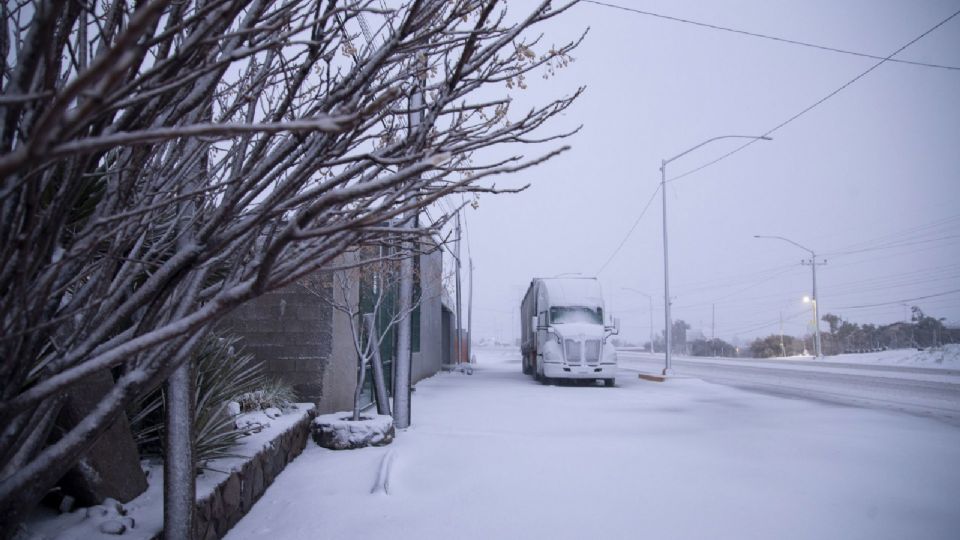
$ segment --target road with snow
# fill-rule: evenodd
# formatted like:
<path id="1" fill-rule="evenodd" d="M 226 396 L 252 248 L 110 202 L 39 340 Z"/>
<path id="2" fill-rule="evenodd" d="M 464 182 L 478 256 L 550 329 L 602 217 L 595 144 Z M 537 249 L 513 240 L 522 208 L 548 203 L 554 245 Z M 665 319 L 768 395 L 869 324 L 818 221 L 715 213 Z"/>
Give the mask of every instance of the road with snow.
<path id="1" fill-rule="evenodd" d="M 960 369 L 922 367 L 914 365 L 891 365 L 858 361 L 864 358 L 881 360 L 885 357 L 895 357 L 897 350 L 886 353 L 832 357 L 827 361 L 780 359 L 769 360 L 751 359 L 723 359 L 684 357 L 675 357 L 672 364 L 676 375 L 695 377 L 706 381 L 784 396 L 822 400 L 849 405 L 884 408 L 936 418 L 960 426 Z M 621 349 L 617 354 L 622 369 L 632 372 L 661 373 L 663 366 L 663 355 Z"/>
<path id="2" fill-rule="evenodd" d="M 227 535 L 226 540 L 345 538 L 356 539 L 576 539 L 589 538 L 740 539 L 744 538 L 811 539 L 955 539 L 960 528 L 960 428 L 947 422 L 882 408 L 844 406 L 822 400 L 788 398 L 687 377 L 656 384 L 636 377 L 642 359 L 625 359 L 615 387 L 540 384 L 521 374 L 519 350 L 512 348 L 478 348 L 475 374 L 441 373 L 416 384 L 411 425 L 386 447 L 334 452 L 312 443 L 284 470 L 246 517 Z"/>

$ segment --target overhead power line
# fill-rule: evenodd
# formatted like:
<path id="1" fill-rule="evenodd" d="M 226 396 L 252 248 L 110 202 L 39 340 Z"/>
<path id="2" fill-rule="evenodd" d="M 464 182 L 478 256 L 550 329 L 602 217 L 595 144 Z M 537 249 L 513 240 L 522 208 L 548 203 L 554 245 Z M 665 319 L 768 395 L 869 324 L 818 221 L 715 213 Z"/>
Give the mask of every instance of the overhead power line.
<path id="1" fill-rule="evenodd" d="M 632 234 L 650 206 L 660 189 L 659 184 L 652 194 L 641 212 L 630 229 L 617 247 L 611 254 L 605 262 L 596 273 L 598 277 L 614 258 Z"/>
<path id="2" fill-rule="evenodd" d="M 781 129 L 822 104 L 864 77 L 880 66 L 889 61 L 896 55 L 939 28 L 960 14 L 960 9 L 902 46 L 888 56 L 884 58 L 814 103 L 764 133 L 762 137 L 766 137 Z M 762 139 L 752 139 L 731 151 L 705 164 L 667 180 L 667 182 L 672 182 L 693 174 L 725 159 L 737 153 Z"/>
<path id="3" fill-rule="evenodd" d="M 887 302 L 871 304 L 851 306 L 846 306 L 834 308 L 837 311 L 845 309 L 856 309 L 869 308 L 890 305 L 903 303 L 932 298 L 950 295 L 951 294 L 960 293 L 960 288 L 952 290 L 934 294 L 911 298 L 903 299 Z"/>
<path id="4" fill-rule="evenodd" d="M 583 0 L 584 2 L 634 13 L 715 30 L 728 32 L 758 38 L 832 52 L 879 60 L 887 60 L 885 57 L 821 45 L 738 29 L 677 17 L 594 0 Z M 932 68 L 960 71 L 960 67 L 899 59 L 888 59 L 893 62 Z"/>

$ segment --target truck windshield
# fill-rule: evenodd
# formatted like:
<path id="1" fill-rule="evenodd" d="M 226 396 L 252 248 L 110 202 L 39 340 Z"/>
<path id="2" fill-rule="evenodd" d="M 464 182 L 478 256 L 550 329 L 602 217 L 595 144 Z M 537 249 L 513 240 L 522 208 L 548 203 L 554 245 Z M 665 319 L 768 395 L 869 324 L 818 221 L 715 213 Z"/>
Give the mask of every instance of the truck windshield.
<path id="1" fill-rule="evenodd" d="M 603 321 L 601 308 L 593 309 L 585 307 L 574 307 L 566 306 L 560 307 L 556 306 L 550 308 L 550 320 L 552 324 L 575 323 L 602 324 Z"/>

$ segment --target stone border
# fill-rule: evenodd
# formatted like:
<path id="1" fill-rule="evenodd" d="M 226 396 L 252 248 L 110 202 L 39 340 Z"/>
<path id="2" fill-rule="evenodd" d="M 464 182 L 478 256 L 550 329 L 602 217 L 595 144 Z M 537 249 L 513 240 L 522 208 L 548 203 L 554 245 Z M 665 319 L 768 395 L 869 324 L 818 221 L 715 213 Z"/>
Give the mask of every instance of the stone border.
<path id="1" fill-rule="evenodd" d="M 310 426 L 316 411 L 312 409 L 298 421 L 263 448 L 214 488 L 210 494 L 197 501 L 193 538 L 197 540 L 219 540 L 247 514 L 283 469 L 303 452 L 310 435 Z M 152 540 L 162 540 L 162 530 Z"/>

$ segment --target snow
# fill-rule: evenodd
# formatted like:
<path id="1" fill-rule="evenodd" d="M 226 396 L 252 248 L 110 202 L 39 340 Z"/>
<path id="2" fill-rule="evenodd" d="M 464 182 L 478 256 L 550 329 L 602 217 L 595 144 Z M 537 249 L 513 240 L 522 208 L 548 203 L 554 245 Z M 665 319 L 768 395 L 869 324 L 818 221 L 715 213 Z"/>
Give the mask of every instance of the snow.
<path id="1" fill-rule="evenodd" d="M 163 529 L 163 469 L 161 464 L 145 461 L 142 466 L 147 474 L 148 487 L 145 492 L 130 502 L 123 504 L 110 500 L 101 505 L 89 508 L 80 508 L 68 513 L 60 514 L 45 508 L 39 508 L 27 522 L 28 533 L 22 538 L 29 540 L 100 540 L 115 539 L 119 536 L 104 531 L 116 528 L 116 524 L 123 524 L 126 530 L 122 538 L 130 540 L 149 540 Z M 213 460 L 207 465 L 216 470 L 208 470 L 196 478 L 196 491 L 198 500 L 205 498 L 235 470 L 239 470 L 243 464 L 309 413 L 315 406 L 311 403 L 297 403 L 294 410 L 273 419 L 262 410 L 243 414 L 238 418 L 238 423 L 261 424 L 263 429 L 240 439 L 239 444 L 233 451 L 238 457 Z"/>
<path id="2" fill-rule="evenodd" d="M 893 365 L 953 369 L 960 369 L 960 344 L 947 344 L 942 347 L 922 350 L 914 349 L 898 349 L 869 353 L 845 354 L 824 357 L 822 361 L 840 363 L 853 363 L 883 365 Z"/>
<path id="3" fill-rule="evenodd" d="M 936 420 L 894 412 L 772 396 L 688 378 L 653 384 L 621 372 L 616 388 L 541 385 L 520 373 L 520 356 L 516 348 L 477 348 L 478 363 L 473 377 L 444 372 L 416 385 L 411 428 L 399 432 L 391 446 L 335 452 L 311 444 L 278 478 L 248 515 L 228 534 L 227 539 L 398 538 L 710 538 L 847 539 L 956 538 L 960 520 L 956 502 L 960 496 L 960 429 Z"/>
<path id="4" fill-rule="evenodd" d="M 604 305 L 602 293 L 599 281 L 594 278 L 543 278 L 542 281 L 547 290 L 547 306 L 569 306 L 600 307 Z"/>

